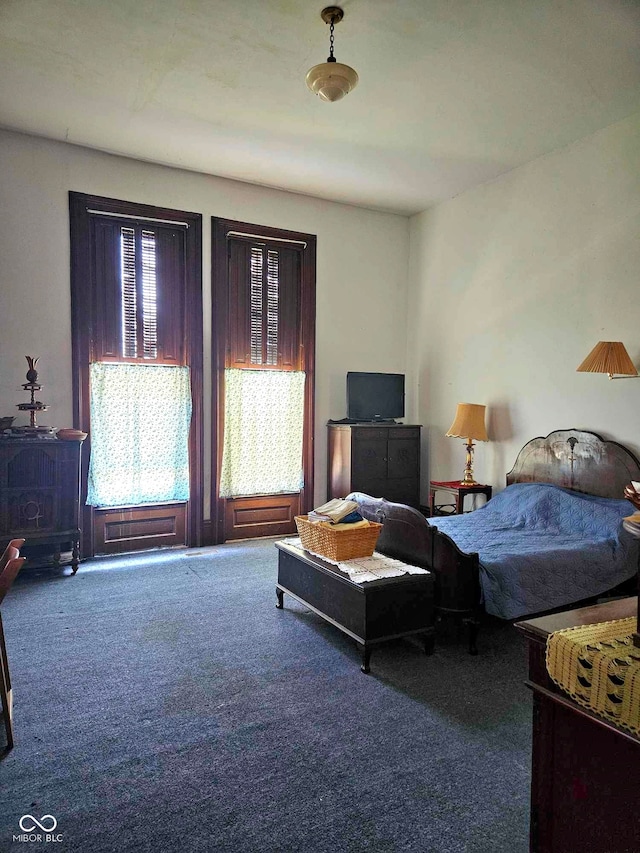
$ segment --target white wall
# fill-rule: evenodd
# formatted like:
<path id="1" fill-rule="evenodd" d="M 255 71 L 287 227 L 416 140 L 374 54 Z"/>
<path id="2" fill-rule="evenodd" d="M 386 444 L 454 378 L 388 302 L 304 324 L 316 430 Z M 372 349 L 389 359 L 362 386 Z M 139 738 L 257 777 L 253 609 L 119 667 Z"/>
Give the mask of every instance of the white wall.
<path id="1" fill-rule="evenodd" d="M 459 401 L 486 403 L 491 443 L 477 446 L 476 477 L 500 489 L 521 445 L 556 428 L 583 427 L 621 441 L 640 455 L 640 380 L 608 380 L 602 375 L 576 373 L 574 369 L 598 340 L 623 340 L 635 364 L 640 364 L 640 304 L 638 298 L 640 256 L 640 116 L 634 116 L 415 217 L 407 219 L 185 171 L 166 168 L 0 130 L 0 313 L 4 321 L 0 345 L 0 415 L 18 414 L 14 404 L 27 399 L 21 387 L 26 369 L 25 355 L 40 356 L 41 399 L 52 405 L 44 422 L 63 427 L 72 424 L 71 382 L 68 191 L 72 190 L 203 213 L 205 368 L 210 369 L 210 216 L 214 215 L 317 234 L 316 503 L 326 496 L 326 419 L 345 416 L 345 373 L 350 369 L 409 373 L 407 420 L 424 424 L 423 500 L 429 476 L 446 479 L 460 475 L 465 460 L 461 440 L 444 438 Z"/>
<path id="2" fill-rule="evenodd" d="M 409 283 L 409 347 L 415 370 L 413 389 L 419 401 L 418 417 L 426 428 L 424 454 L 429 457 L 431 479 L 453 479 L 461 474 L 465 463 L 462 440 L 443 437 L 453 419 L 457 402 L 486 403 L 490 443 L 477 445 L 475 478 L 501 488 L 521 446 L 528 440 L 558 428 L 585 428 L 622 442 L 640 456 L 640 379 L 608 380 L 604 374 L 575 373 L 575 369 L 598 340 L 623 340 L 634 363 L 640 366 L 640 116 L 635 116 L 517 169 L 489 184 L 481 186 L 411 219 Z M 423 472 L 423 489 L 430 474 Z"/>
<path id="3" fill-rule="evenodd" d="M 41 399 L 52 407 L 39 421 L 60 427 L 72 424 L 68 190 L 202 213 L 204 252 L 203 266 L 205 351 L 205 388 L 210 374 L 210 216 L 218 216 L 317 235 L 316 457 L 316 503 L 326 500 L 326 420 L 346 416 L 345 379 L 347 370 L 405 372 L 409 219 L 195 173 L 158 166 L 20 134 L 0 131 L 0 314 L 3 320 L 3 333 L 0 337 L 0 415 L 17 415 L 16 404 L 27 399 L 22 387 L 27 367 L 24 355 L 40 356 Z M 409 399 L 408 419 L 416 416 Z M 205 400 L 208 432 L 209 401 Z M 15 423 L 27 423 L 21 415 Z"/>

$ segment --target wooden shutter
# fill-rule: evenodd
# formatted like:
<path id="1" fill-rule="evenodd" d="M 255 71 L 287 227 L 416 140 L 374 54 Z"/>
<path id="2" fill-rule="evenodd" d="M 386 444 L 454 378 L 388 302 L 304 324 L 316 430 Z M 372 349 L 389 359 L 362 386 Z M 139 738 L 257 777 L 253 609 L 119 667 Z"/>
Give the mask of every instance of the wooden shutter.
<path id="1" fill-rule="evenodd" d="M 122 319 L 120 307 L 120 224 L 106 219 L 94 219 L 92 222 L 94 251 L 92 259 L 92 271 L 95 315 L 92 319 L 93 334 L 91 360 L 119 359 L 121 355 L 121 338 Z"/>
<path id="2" fill-rule="evenodd" d="M 280 295 L 278 308 L 279 320 L 279 333 L 278 340 L 280 369 L 301 370 L 302 366 L 301 333 L 302 329 L 300 314 L 301 299 L 302 261 L 302 255 L 300 251 L 282 247 L 279 251 L 279 287 Z"/>
<path id="3" fill-rule="evenodd" d="M 158 354 L 156 360 L 165 364 L 187 364 L 186 340 L 187 338 L 185 313 L 184 282 L 185 275 L 184 266 L 186 233 L 185 229 L 173 228 L 157 228 L 156 247 L 157 311 L 158 325 L 157 337 L 158 341 Z M 193 321 L 198 322 L 201 318 L 193 317 Z"/>
<path id="4" fill-rule="evenodd" d="M 301 268 L 301 248 L 275 244 L 266 244 L 242 238 L 230 237 L 228 241 L 227 261 L 229 290 L 228 294 L 227 351 L 226 366 L 236 368 L 295 370 L 302 369 L 301 350 L 300 308 L 302 283 Z"/>
<path id="5" fill-rule="evenodd" d="M 242 368 L 251 367 L 251 247 L 248 242 L 237 240 L 228 240 L 228 253 L 229 299 L 227 320 L 228 326 L 227 355 L 226 367 Z"/>
<path id="6" fill-rule="evenodd" d="M 112 360 L 168 364 L 186 364 L 185 335 L 184 278 L 185 230 L 180 228 L 135 223 L 104 217 L 93 217 L 92 222 L 94 251 L 92 268 L 95 298 L 95 310 L 91 359 L 98 361 Z"/>

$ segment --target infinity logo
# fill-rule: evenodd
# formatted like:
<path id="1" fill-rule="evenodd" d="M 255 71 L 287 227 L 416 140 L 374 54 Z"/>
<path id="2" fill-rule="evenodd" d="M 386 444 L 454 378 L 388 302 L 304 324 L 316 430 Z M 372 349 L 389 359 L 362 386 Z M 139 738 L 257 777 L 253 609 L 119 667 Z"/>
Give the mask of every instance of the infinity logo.
<path id="1" fill-rule="evenodd" d="M 57 828 L 57 819 L 52 815 L 43 815 L 38 821 L 33 815 L 26 814 L 21 817 L 19 823 L 20 828 L 25 832 L 30 833 L 37 827 L 42 831 L 46 833 L 51 833 Z M 51 826 L 45 825 L 46 820 L 50 818 Z M 28 821 L 32 821 L 31 825 L 29 825 Z"/>

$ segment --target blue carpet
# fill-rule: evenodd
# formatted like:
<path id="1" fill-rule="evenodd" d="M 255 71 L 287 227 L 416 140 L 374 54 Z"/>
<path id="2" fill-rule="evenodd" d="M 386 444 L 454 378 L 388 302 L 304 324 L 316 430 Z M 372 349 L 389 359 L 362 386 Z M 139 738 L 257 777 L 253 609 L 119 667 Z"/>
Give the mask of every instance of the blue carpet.
<path id="1" fill-rule="evenodd" d="M 21 815 L 54 815 L 61 840 L 48 849 L 94 853 L 113 851 L 210 851 L 236 853 L 267 851 L 415 853 L 517 853 L 528 850 L 531 705 L 527 688 L 524 643 L 512 625 L 489 619 L 480 636 L 480 656 L 468 656 L 464 637 L 446 625 L 438 634 L 434 656 L 426 657 L 417 644 L 402 639 L 373 650 L 370 675 L 361 674 L 358 650 L 351 640 L 286 595 L 284 611 L 275 609 L 276 551 L 272 540 L 88 561 L 73 578 L 48 570 L 22 572 L 4 603 L 3 615 L 15 697 L 16 746 L 0 764 L 0 850 L 34 849 L 17 840 Z"/>

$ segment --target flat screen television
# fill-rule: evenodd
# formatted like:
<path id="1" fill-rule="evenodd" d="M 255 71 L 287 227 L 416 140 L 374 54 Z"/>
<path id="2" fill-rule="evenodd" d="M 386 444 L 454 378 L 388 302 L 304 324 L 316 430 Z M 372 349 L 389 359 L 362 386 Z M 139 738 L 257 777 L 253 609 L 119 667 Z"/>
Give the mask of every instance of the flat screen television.
<path id="1" fill-rule="evenodd" d="M 403 374 L 374 373 L 364 372 L 347 372 L 347 414 L 349 419 L 355 421 L 370 422 L 392 420 L 404 417 L 405 411 L 405 378 Z"/>

